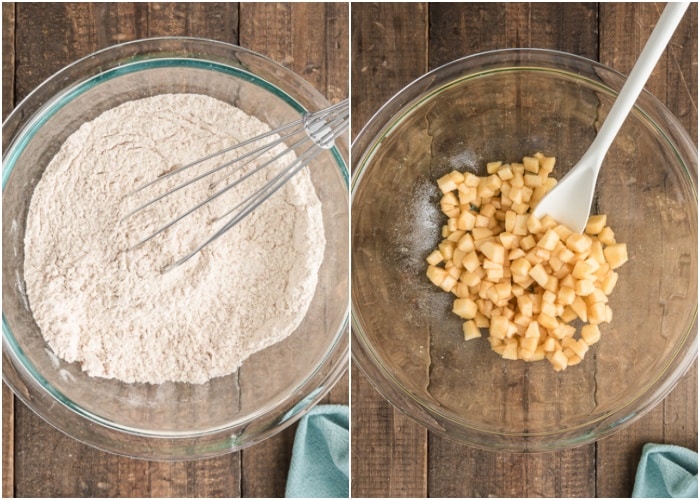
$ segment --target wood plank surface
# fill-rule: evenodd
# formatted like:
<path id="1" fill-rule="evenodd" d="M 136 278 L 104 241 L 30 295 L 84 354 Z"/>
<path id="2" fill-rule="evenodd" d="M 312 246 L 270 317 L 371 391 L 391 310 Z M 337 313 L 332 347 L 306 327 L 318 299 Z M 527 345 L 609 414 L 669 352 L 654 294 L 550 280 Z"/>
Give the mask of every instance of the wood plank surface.
<path id="1" fill-rule="evenodd" d="M 3 4 L 3 117 L 35 87 L 63 66 L 98 49 L 121 42 L 146 37 L 175 35 L 202 37 L 242 45 L 278 61 L 303 76 L 333 102 L 348 96 L 349 88 L 349 6 L 345 3 L 330 4 L 176 3 L 130 3 L 97 3 Z M 21 403 L 16 403 L 7 387 L 3 385 L 3 496 L 36 497 L 283 497 L 296 425 L 244 451 L 211 459 L 176 463 L 135 460 L 95 450 L 64 435 L 45 423 Z M 322 402 L 349 404 L 349 377 L 347 373 Z"/>
<path id="2" fill-rule="evenodd" d="M 697 362 L 669 396 L 642 419 L 598 443 L 597 491 L 599 496 L 618 497 L 629 496 L 632 491 L 634 476 L 644 442 L 667 442 L 697 450 L 698 429 L 697 410 Z M 693 138 L 697 139 L 697 60 L 697 2 L 690 8 L 681 24 L 676 31 L 663 57 L 649 79 L 646 88 L 663 102 L 675 115 Z M 664 7 L 663 3 L 617 3 L 600 5 L 601 24 L 600 61 L 624 73 L 628 73 L 634 64 Z"/>
<path id="3" fill-rule="evenodd" d="M 674 391 L 649 414 L 616 434 L 592 444 L 561 452 L 526 455 L 480 451 L 433 434 L 411 429 L 410 420 L 398 427 L 393 421 L 406 418 L 381 398 L 357 366 L 352 370 L 352 493 L 357 496 L 514 497 L 629 497 L 642 445 L 649 441 L 674 443 L 697 450 L 697 362 Z M 527 3 L 435 3 L 427 5 L 352 4 L 352 133 L 354 137 L 374 111 L 425 67 L 431 69 L 462 56 L 488 50 L 518 47 L 538 47 L 566 51 L 600 61 L 622 72 L 629 72 L 665 4 Z M 693 138 L 697 136 L 697 4 L 692 5 L 647 87 L 676 114 Z M 417 465 L 407 471 L 394 464 L 396 454 L 401 454 L 401 461 Z M 420 16 L 408 9 L 425 9 Z M 424 466 L 426 475 L 417 477 Z M 422 62 L 427 50 L 427 66 Z"/>
<path id="4" fill-rule="evenodd" d="M 245 19 L 240 28 L 240 44 L 281 62 L 318 88 L 332 101 L 337 101 L 348 96 L 349 51 L 348 46 L 349 10 L 346 4 L 303 3 L 295 4 L 259 3 L 242 3 L 240 10 L 241 19 Z M 283 494 L 286 482 L 286 475 L 280 475 L 277 470 L 288 470 L 294 434 L 287 432 L 276 438 L 267 440 L 242 452 L 244 471 L 256 471 L 245 476 L 242 486 L 242 497 L 268 497 Z M 349 397 L 347 376 L 331 393 L 327 402 L 347 404 Z M 317 20 L 313 28 L 306 23 L 307 18 Z M 337 56 L 345 53 L 345 57 Z"/>
<path id="5" fill-rule="evenodd" d="M 3 382 L 2 387 L 2 497 L 13 497 L 14 485 L 14 396 L 8 387 Z M 15 5 L 10 3 L 2 3 L 2 69 L 3 75 L 14 75 L 15 63 L 15 54 L 13 41 L 15 28 Z M 2 119 L 5 120 L 13 108 L 15 91 L 13 78 L 2 78 Z"/>
<path id="6" fill-rule="evenodd" d="M 165 3 L 3 4 L 3 119 L 17 102 L 42 81 L 64 65 L 99 48 L 135 38 L 164 35 L 191 35 L 238 43 L 270 56 L 302 75 L 333 101 L 341 100 L 352 89 L 352 137 L 389 97 L 423 73 L 457 57 L 487 50 L 510 47 L 545 47 L 580 54 L 628 73 L 665 4 L 619 4 L 483 3 L 352 4 L 350 48 L 348 44 L 348 4 Z M 504 497 L 559 496 L 629 497 L 642 445 L 647 442 L 670 442 L 697 450 L 697 362 L 672 393 L 646 416 L 621 431 L 594 444 L 561 452 L 533 455 L 487 452 L 464 446 L 426 431 L 384 400 L 356 366 L 331 392 L 325 402 L 347 403 L 351 384 L 352 400 L 352 495 L 359 497 Z M 139 461 L 100 452 L 70 439 L 47 425 L 14 398 L 3 384 L 3 496 L 256 497 L 283 497 L 294 427 L 254 447 L 216 459 L 175 463 Z M 697 138 L 697 6 L 693 4 L 646 87 L 670 108 L 692 136 Z M 348 75 L 348 49 L 352 49 L 352 68 Z"/>
<path id="7" fill-rule="evenodd" d="M 396 92 L 428 70 L 428 6 L 422 3 L 402 4 L 386 3 L 364 4 L 351 5 L 351 46 L 352 132 L 353 138 L 376 110 Z M 428 492 L 427 458 L 427 431 L 387 403 L 369 384 L 357 367 L 353 366 L 351 375 L 352 391 L 351 495 L 355 497 L 425 497 Z"/>

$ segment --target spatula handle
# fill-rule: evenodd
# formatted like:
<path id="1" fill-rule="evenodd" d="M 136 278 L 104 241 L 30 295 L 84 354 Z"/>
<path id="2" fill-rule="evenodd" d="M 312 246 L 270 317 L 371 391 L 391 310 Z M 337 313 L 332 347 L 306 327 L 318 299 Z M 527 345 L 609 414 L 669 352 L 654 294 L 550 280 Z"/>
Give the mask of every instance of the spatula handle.
<path id="1" fill-rule="evenodd" d="M 660 18 L 606 118 L 590 148 L 591 152 L 595 150 L 600 160 L 602 160 L 636 101 L 661 56 L 665 50 L 670 40 L 688 7 L 691 2 L 669 2 L 665 8 Z"/>

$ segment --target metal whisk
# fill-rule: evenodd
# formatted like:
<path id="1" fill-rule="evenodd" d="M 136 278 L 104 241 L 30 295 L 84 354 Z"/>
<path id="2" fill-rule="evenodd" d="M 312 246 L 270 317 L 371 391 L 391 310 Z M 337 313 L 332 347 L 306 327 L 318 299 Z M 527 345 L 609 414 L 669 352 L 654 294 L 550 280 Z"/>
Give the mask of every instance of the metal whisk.
<path id="1" fill-rule="evenodd" d="M 186 217 L 273 164 L 290 153 L 296 153 L 296 158 L 253 192 L 244 196 L 242 200 L 221 216 L 219 220 L 231 216 L 229 220 L 211 236 L 189 253 L 164 269 L 166 271 L 182 264 L 236 225 L 268 199 L 296 174 L 312 162 L 322 151 L 333 147 L 334 141 L 349 128 L 349 100 L 347 99 L 320 111 L 306 113 L 300 119 L 260 135 L 218 151 L 176 168 L 138 188 L 133 194 L 143 191 L 147 188 L 186 171 L 207 161 L 228 153 L 242 151 L 234 159 L 223 162 L 173 187 L 144 203 L 126 215 L 123 220 L 131 217 L 157 202 L 198 181 L 223 171 L 230 177 L 239 171 L 240 176 L 199 203 L 183 212 L 131 247 L 136 248 L 154 238 Z M 288 146 L 279 152 L 274 152 L 270 158 L 260 159 L 282 144 Z M 255 146 L 249 151 L 244 151 L 248 146 Z M 249 165 L 254 166 L 249 170 L 244 169 Z"/>

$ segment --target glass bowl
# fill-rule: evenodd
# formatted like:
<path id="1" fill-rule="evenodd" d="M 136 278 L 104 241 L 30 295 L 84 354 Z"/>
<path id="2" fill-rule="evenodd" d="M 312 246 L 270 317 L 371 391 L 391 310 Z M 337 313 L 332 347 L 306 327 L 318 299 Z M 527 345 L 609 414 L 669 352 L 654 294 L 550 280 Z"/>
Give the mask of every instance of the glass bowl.
<path id="1" fill-rule="evenodd" d="M 460 318 L 450 312 L 454 297 L 433 286 L 426 277 L 426 258 L 441 239 L 441 226 L 447 222 L 438 207 L 440 196 L 435 180 L 453 169 L 467 170 L 484 176 L 488 160 L 520 161 L 523 156 L 539 152 L 558 158 L 553 176 L 561 178 L 589 146 L 624 81 L 624 76 L 595 62 L 577 56 L 552 51 L 511 49 L 479 54 L 449 63 L 419 78 L 398 93 L 371 118 L 352 144 L 351 223 L 351 277 L 352 356 L 380 393 L 396 407 L 432 431 L 483 449 L 529 452 L 563 449 L 594 441 L 639 418 L 667 394 L 690 367 L 697 355 L 697 148 L 671 113 L 649 93 L 644 93 L 610 149 L 599 177 L 593 211 L 606 214 L 619 242 L 628 244 L 630 259 L 619 271 L 619 281 L 609 301 L 614 313 L 612 323 L 601 325 L 602 337 L 580 364 L 556 373 L 548 362 L 505 361 L 492 351 L 486 338 L 464 342 Z"/>
<path id="2" fill-rule="evenodd" d="M 318 156 L 309 170 L 322 207 L 327 243 L 316 292 L 304 320 L 289 338 L 249 357 L 235 373 L 204 383 L 129 384 L 85 375 L 77 363 L 65 363 L 50 352 L 34 320 L 24 292 L 23 265 L 23 242 L 28 205 L 34 188 L 47 164 L 63 143 L 81 124 L 126 101 L 166 93 L 188 92 L 208 95 L 237 106 L 273 127 L 298 119 L 305 110 L 320 110 L 329 104 L 311 85 L 284 67 L 243 48 L 208 40 L 185 38 L 157 38 L 121 44 L 90 55 L 61 70 L 30 94 L 3 123 L 3 379 L 20 399 L 46 421 L 72 437 L 104 450 L 139 458 L 170 460 L 215 456 L 246 447 L 280 431 L 297 420 L 329 391 L 347 368 L 349 352 L 349 200 L 347 158 L 347 137 L 336 142 L 336 147 Z"/>

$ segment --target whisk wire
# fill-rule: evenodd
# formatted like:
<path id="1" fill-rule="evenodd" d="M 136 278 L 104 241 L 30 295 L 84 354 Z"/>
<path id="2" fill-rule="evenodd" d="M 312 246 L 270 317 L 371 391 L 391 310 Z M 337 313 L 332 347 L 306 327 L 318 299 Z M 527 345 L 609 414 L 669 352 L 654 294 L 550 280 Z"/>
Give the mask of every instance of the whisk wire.
<path id="1" fill-rule="evenodd" d="M 200 208 L 216 199 L 249 178 L 258 173 L 289 153 L 289 149 L 279 153 L 258 166 L 257 168 L 248 172 L 241 177 L 233 181 L 217 192 L 200 202 L 190 209 L 177 216 L 156 231 L 134 245 L 134 248 L 141 246 Z M 144 208 L 151 204 L 208 175 L 214 172 L 222 169 L 218 167 L 208 173 L 200 175 L 197 179 L 186 182 L 182 184 L 144 205 L 142 208 Z M 291 147 L 296 147 L 308 140 L 307 138 L 302 138 Z M 239 165 L 234 169 L 239 170 L 256 158 L 252 158 L 244 164 Z M 234 160 L 224 165 L 227 166 L 236 162 Z M 245 155 L 237 159 L 247 158 L 250 155 Z M 139 212 L 140 208 L 132 213 Z M 264 149 L 268 151 L 269 147 Z"/>
<path id="2" fill-rule="evenodd" d="M 256 148 L 233 159 L 220 164 L 213 168 L 189 180 L 182 183 L 142 204 L 127 214 L 123 219 L 126 219 L 170 195 L 204 178 L 214 174 L 236 163 L 240 163 L 232 169 L 231 174 L 242 169 L 267 151 L 304 130 L 298 127 L 303 124 L 301 119 L 276 130 L 287 130 L 293 127 L 298 128 L 274 140 Z M 132 194 L 132 196 L 155 184 L 163 181 L 211 159 L 260 141 L 275 134 L 275 131 L 271 131 L 254 138 L 220 150 L 181 166 L 137 188 Z M 293 147 L 298 146 L 297 142 Z"/>
<path id="3" fill-rule="evenodd" d="M 163 272 L 178 266 L 188 260 L 240 222 L 288 182 L 291 178 L 308 165 L 323 151 L 333 147 L 335 140 L 347 130 L 349 123 L 349 101 L 347 99 L 318 112 L 306 113 L 302 118 L 239 143 L 212 153 L 175 169 L 147 183 L 135 190 L 134 194 L 166 179 L 186 171 L 209 160 L 270 138 L 266 143 L 212 168 L 169 189 L 164 193 L 139 206 L 124 217 L 126 219 L 168 196 L 194 183 L 228 168 L 225 176 L 211 183 L 210 189 L 236 173 L 241 172 L 241 176 L 231 181 L 218 191 L 176 217 L 133 246 L 135 248 L 144 244 L 186 217 L 214 200 L 251 177 L 274 164 L 290 153 L 298 149 L 304 151 L 297 154 L 294 160 L 269 179 L 263 185 L 216 219 L 215 222 L 232 215 L 230 219 L 210 237 L 185 256 L 165 268 Z M 246 172 L 244 168 L 270 151 L 273 156 Z M 272 150 L 282 144 L 288 144 L 283 151 Z M 304 136 L 296 141 L 292 139 L 301 132 Z"/>
<path id="4" fill-rule="evenodd" d="M 204 248 L 220 237 L 246 217 L 260 205 L 286 184 L 293 176 L 301 170 L 319 154 L 321 150 L 312 146 L 308 149 L 290 165 L 294 167 L 280 173 L 262 188 L 218 218 L 222 219 L 234 212 L 238 211 L 229 221 L 204 242 L 188 254 L 163 269 L 163 273 L 182 264 L 191 258 Z"/>
<path id="5" fill-rule="evenodd" d="M 295 174 L 318 155 L 319 151 L 312 145 L 306 150 L 286 169 L 278 173 L 275 177 L 271 179 L 260 189 L 259 189 L 222 215 L 217 219 L 222 219 L 234 212 L 249 205 L 257 206 L 256 201 L 260 200 L 261 203 L 283 185 Z M 239 215 L 239 219 L 233 219 L 234 222 L 241 220 L 248 214 L 244 208 Z"/>

